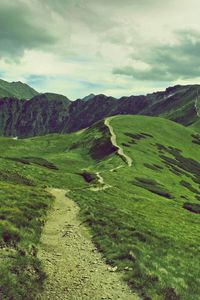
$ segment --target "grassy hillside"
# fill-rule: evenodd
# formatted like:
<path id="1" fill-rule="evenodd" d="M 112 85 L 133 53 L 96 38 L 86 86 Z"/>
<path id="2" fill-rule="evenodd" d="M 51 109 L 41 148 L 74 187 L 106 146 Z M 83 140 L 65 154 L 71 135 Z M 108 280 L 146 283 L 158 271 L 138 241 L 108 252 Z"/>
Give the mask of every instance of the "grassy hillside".
<path id="1" fill-rule="evenodd" d="M 200 220 L 199 211 L 200 191 L 199 187 L 200 179 L 200 166 L 198 162 L 200 157 L 200 137 L 194 131 L 170 121 L 159 118 L 136 116 L 118 116 L 110 119 L 110 123 L 116 136 L 117 144 L 123 148 L 125 154 L 132 158 L 133 163 L 130 168 L 118 153 L 117 148 L 110 143 L 110 132 L 103 122 L 97 123 L 88 129 L 71 134 L 63 135 L 52 134 L 47 136 L 21 140 L 15 140 L 7 138 L 0 138 L 0 178 L 1 182 L 0 197 L 4 214 L 0 219 L 8 232 L 9 243 L 5 244 L 5 236 L 0 232 L 1 241 L 0 258 L 3 257 L 0 272 L 5 275 L 0 277 L 0 295 L 6 299 L 11 296 L 15 299 L 26 299 L 24 295 L 31 286 L 35 287 L 35 293 L 42 283 L 43 274 L 42 267 L 36 259 L 35 255 L 42 225 L 48 208 L 52 202 L 52 198 L 43 189 L 49 186 L 60 187 L 69 190 L 68 195 L 80 205 L 82 219 L 90 226 L 94 241 L 109 264 L 116 266 L 123 271 L 124 279 L 145 299 L 199 299 L 200 294 L 199 283 L 199 248 Z M 24 261 L 38 269 L 36 273 L 27 271 Z M 15 223 L 14 214 L 23 215 L 19 223 Z M 26 223 L 31 214 L 32 220 L 25 235 Z M 16 261 L 20 261 L 18 268 L 14 268 Z M 13 258 L 9 253 L 18 253 Z M 22 287 L 22 281 L 27 283 Z M 23 278 L 16 275 L 20 273 Z"/>
<path id="2" fill-rule="evenodd" d="M 82 208 L 83 217 L 93 230 L 95 242 L 113 266 L 117 265 L 120 270 L 126 270 L 124 276 L 132 287 L 138 291 L 145 299 L 199 299 L 200 292 L 199 287 L 198 249 L 200 245 L 199 240 L 199 204 L 199 176 L 200 166 L 199 162 L 200 152 L 199 137 L 190 130 L 172 122 L 157 118 L 133 116 L 123 116 L 112 119 L 111 123 L 117 135 L 118 142 L 124 149 L 125 153 L 133 159 L 133 166 L 129 168 L 122 161 L 117 163 L 121 168 L 117 169 L 112 172 L 108 170 L 104 171 L 108 161 L 99 163 L 99 169 L 106 182 L 112 187 L 97 193 L 87 190 L 79 195 L 74 191 L 72 196 Z"/>
<path id="3" fill-rule="evenodd" d="M 11 97 L 11 96 L 15 97 L 19 99 L 29 99 L 38 94 L 39 93 L 26 84 L 25 84 L 21 82 L 8 82 L 0 79 L 0 98 L 7 97 Z"/>
<path id="4" fill-rule="evenodd" d="M 20 300 L 27 299 L 27 293 L 30 300 L 36 299 L 36 294 L 42 287 L 45 276 L 42 265 L 37 258 L 37 247 L 42 229 L 48 209 L 51 206 L 53 198 L 43 189 L 48 186 L 62 186 L 66 188 L 69 183 L 75 187 L 80 187 L 84 181 L 81 176 L 74 173 L 78 165 L 80 166 L 81 162 L 76 154 L 66 157 L 65 152 L 66 148 L 65 141 L 65 136 L 50 136 L 39 139 L 27 140 L 16 140 L 1 138 L 0 145 L 1 150 L 0 167 L 0 201 L 1 205 L 0 210 L 0 299 L 6 300 L 9 299 Z M 57 166 L 57 154 L 61 165 Z M 66 177 L 62 174 L 68 170 Z M 43 157 L 49 155 L 49 160 Z M 55 156 L 52 160 L 50 156 Z"/>

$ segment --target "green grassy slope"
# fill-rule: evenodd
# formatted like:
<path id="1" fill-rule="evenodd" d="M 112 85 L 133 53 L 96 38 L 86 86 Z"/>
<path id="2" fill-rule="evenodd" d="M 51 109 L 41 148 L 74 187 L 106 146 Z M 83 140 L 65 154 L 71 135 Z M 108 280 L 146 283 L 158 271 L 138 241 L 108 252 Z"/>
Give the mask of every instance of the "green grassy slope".
<path id="1" fill-rule="evenodd" d="M 36 299 L 36 294 L 42 287 L 43 281 L 45 277 L 40 261 L 36 257 L 38 244 L 42 227 L 44 223 L 46 214 L 52 203 L 52 197 L 43 189 L 47 186 L 55 186 L 68 188 L 69 184 L 75 188 L 85 184 L 83 178 L 79 175 L 75 174 L 81 165 L 81 161 L 76 153 L 66 156 L 65 152 L 70 140 L 65 145 L 65 140 L 66 136 L 49 136 L 42 138 L 38 138 L 27 140 L 17 140 L 1 138 L 0 143 L 1 152 L 0 165 L 0 299 L 6 300 L 8 299 L 25 300 L 29 294 L 29 300 Z M 59 157 L 59 166 L 57 166 L 58 158 Z M 46 156 L 49 156 L 47 161 Z"/>
<path id="2" fill-rule="evenodd" d="M 1 98 L 5 97 L 9 97 L 11 96 L 15 97 L 19 99 L 29 99 L 38 94 L 35 90 L 26 84 L 25 84 L 21 82 L 8 82 L 0 79 L 0 96 Z"/>
<path id="3" fill-rule="evenodd" d="M 19 208 L 22 214 L 26 213 L 25 207 L 29 207 L 35 221 L 34 213 L 37 212 L 42 220 L 52 200 L 43 190 L 46 186 L 60 187 L 70 190 L 68 195 L 80 204 L 82 218 L 91 228 L 93 238 L 99 249 L 105 257 L 108 263 L 123 271 L 124 277 L 133 288 L 145 299 L 199 299 L 200 294 L 199 283 L 199 251 L 200 217 L 198 213 L 200 195 L 199 182 L 200 166 L 198 162 L 200 157 L 200 137 L 192 130 L 170 121 L 159 118 L 136 116 L 117 116 L 110 120 L 110 124 L 115 132 L 118 144 L 133 161 L 133 165 L 129 168 L 111 144 L 109 131 L 102 121 L 87 129 L 72 134 L 62 135 L 57 134 L 21 140 L 15 140 L 7 138 L 0 138 L 0 171 L 1 189 L 0 198 L 6 213 L 6 220 L 12 228 L 8 232 L 16 231 L 20 233 L 21 239 L 6 245 L 10 252 L 16 250 L 21 260 L 20 249 L 24 247 L 22 252 L 27 252 L 27 241 L 36 236 L 33 249 L 37 249 L 37 245 L 42 223 L 30 224 L 31 229 L 24 237 L 22 225 L 14 223 L 13 212 L 10 208 Z M 23 299 L 23 291 L 30 288 L 26 286 L 22 287 L 16 276 L 17 271 L 9 265 L 12 260 L 8 254 L 8 262 L 3 263 L 0 270 L 6 274 L 7 281 L 0 279 L 0 294 L 8 296 L 8 290 L 14 291 L 10 286 L 15 286 L 13 282 L 9 283 L 9 278 L 14 276 L 15 283 L 18 288 L 18 297 L 13 293 L 13 299 Z M 37 291 L 37 279 L 30 273 L 32 284 Z M 20 264 L 21 275 L 26 274 L 25 268 Z M 38 205 L 36 201 L 40 201 L 39 210 L 30 204 Z M 0 257 L 5 254 L 2 246 L 0 252 Z M 105 181 L 99 180 L 98 174 Z M 16 240 L 14 235 L 10 241 Z M 42 267 L 39 273 L 42 277 Z M 13 203 L 8 199 L 15 199 Z M 33 257 L 29 251 L 29 258 Z"/>
<path id="4" fill-rule="evenodd" d="M 5 89 L 5 88 L 1 86 L 0 89 L 0 96 L 3 97 L 8 97 L 13 96 L 12 93 L 11 93 Z"/>
<path id="5" fill-rule="evenodd" d="M 110 120 L 117 137 L 118 143 L 122 146 L 126 154 L 133 158 L 133 166 L 128 168 L 123 161 L 116 163 L 124 166 L 112 172 L 104 171 L 105 163 L 99 162 L 99 169 L 102 165 L 102 175 L 104 179 L 112 188 L 97 193 L 87 190 L 78 195 L 74 191 L 72 196 L 81 205 L 84 218 L 93 229 L 94 239 L 101 251 L 106 255 L 108 262 L 122 270 L 126 269 L 125 276 L 131 286 L 135 289 L 146 299 L 199 299 L 200 293 L 199 285 L 198 250 L 200 245 L 199 240 L 199 230 L 200 216 L 182 207 L 188 203 L 192 203 L 193 209 L 195 203 L 199 208 L 199 176 L 200 166 L 199 162 L 200 152 L 198 138 L 192 131 L 172 122 L 161 119 L 137 116 L 121 116 Z"/>

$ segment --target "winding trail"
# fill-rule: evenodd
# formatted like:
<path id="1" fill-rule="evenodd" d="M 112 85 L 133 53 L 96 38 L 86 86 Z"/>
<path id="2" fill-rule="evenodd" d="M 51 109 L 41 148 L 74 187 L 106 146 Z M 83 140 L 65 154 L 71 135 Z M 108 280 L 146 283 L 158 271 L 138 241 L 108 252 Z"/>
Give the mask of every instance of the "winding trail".
<path id="1" fill-rule="evenodd" d="M 132 162 L 133 162 L 131 158 L 127 155 L 124 152 L 122 148 L 118 145 L 116 140 L 116 136 L 114 132 L 113 128 L 110 124 L 110 120 L 113 118 L 111 117 L 107 118 L 106 118 L 104 122 L 105 126 L 107 126 L 110 132 L 111 136 L 111 141 L 114 146 L 118 148 L 117 153 L 118 151 L 119 156 L 121 156 L 124 161 L 125 159 L 125 161 L 130 168 L 132 166 Z"/>
<path id="2" fill-rule="evenodd" d="M 77 205 L 71 200 L 65 196 L 66 191 L 57 189 L 51 189 L 50 192 L 56 197 L 54 207 L 50 213 L 41 237 L 41 245 L 38 254 L 39 259 L 42 261 L 47 277 L 43 293 L 38 296 L 37 300 L 103 300 L 136 300 L 139 298 L 132 293 L 126 285 L 122 282 L 120 273 L 116 272 L 116 268 L 112 268 L 105 264 L 91 240 L 90 232 L 80 222 L 78 217 L 79 209 Z"/>
<path id="3" fill-rule="evenodd" d="M 98 185 L 90 187 L 90 190 L 96 192 L 104 190 L 108 188 L 109 188 L 113 187 L 107 184 L 105 184 L 104 179 L 100 174 L 100 172 L 96 172 L 97 179 L 98 183 Z"/>
<path id="4" fill-rule="evenodd" d="M 98 172 L 96 173 L 98 180 L 99 184 L 104 184 L 104 179 L 103 178 L 100 174 L 100 172 Z"/>
<path id="5" fill-rule="evenodd" d="M 110 172 L 113 172 L 123 167 L 124 166 L 120 165 L 112 169 L 110 169 Z"/>

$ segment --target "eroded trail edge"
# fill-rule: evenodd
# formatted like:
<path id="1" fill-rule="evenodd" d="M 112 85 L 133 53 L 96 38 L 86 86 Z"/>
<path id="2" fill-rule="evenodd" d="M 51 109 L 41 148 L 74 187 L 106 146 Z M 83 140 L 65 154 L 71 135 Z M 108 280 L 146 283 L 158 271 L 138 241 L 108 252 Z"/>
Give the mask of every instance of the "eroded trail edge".
<path id="1" fill-rule="evenodd" d="M 54 206 L 50 213 L 42 234 L 41 241 L 41 245 L 38 254 L 39 259 L 42 261 L 47 277 L 43 293 L 37 297 L 40 300 L 54 299 L 83 300 L 117 299 L 126 300 L 134 300 L 138 299 L 122 281 L 119 273 L 115 272 L 105 264 L 91 240 L 91 237 L 87 228 L 81 224 L 78 216 L 79 212 L 78 206 L 71 200 L 65 196 L 66 191 L 57 189 L 51 189 L 50 191 L 56 198 Z"/>
<path id="2" fill-rule="evenodd" d="M 105 126 L 107 126 L 110 132 L 111 136 L 111 141 L 113 145 L 114 146 L 119 149 L 117 151 L 119 155 L 120 156 L 121 156 L 124 161 L 125 159 L 125 161 L 130 168 L 132 165 L 132 160 L 129 156 L 125 154 L 122 148 L 123 147 L 120 147 L 117 143 L 116 136 L 114 132 L 113 128 L 110 124 L 110 121 L 112 117 L 108 118 L 106 118 L 104 122 Z"/>

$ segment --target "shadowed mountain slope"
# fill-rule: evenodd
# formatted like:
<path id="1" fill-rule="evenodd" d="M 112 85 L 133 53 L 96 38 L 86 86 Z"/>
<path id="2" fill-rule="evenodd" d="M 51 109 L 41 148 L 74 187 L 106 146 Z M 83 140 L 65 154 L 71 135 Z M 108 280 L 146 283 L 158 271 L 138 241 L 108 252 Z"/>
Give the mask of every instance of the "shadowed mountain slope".
<path id="1" fill-rule="evenodd" d="M 39 94 L 28 101 L 26 100 L 19 100 L 15 98 L 9 97 L 0 100 L 0 135 L 25 137 L 30 136 L 43 135 L 49 133 L 62 132 L 64 127 L 66 123 L 66 119 L 68 116 L 68 107 L 70 103 L 70 100 L 64 96 L 51 93 L 46 93 L 44 94 Z"/>
<path id="2" fill-rule="evenodd" d="M 187 126 L 192 126 L 199 131 L 199 104 L 200 100 L 198 96 L 199 85 L 194 85 L 182 86 L 178 85 L 173 87 L 168 88 L 164 91 L 146 95 L 147 96 L 137 96 L 123 97 L 119 99 L 108 97 L 102 94 L 98 95 L 90 95 L 83 100 L 79 99 L 71 103 L 69 99 L 61 95 L 47 93 L 43 94 L 39 94 L 28 101 L 24 101 L 11 97 L 0 99 L 0 134 L 6 136 L 12 136 L 27 137 L 52 133 L 64 133 L 76 131 L 88 127 L 106 117 L 111 116 L 125 114 L 136 114 L 154 116 L 160 116 L 177 122 Z"/>

